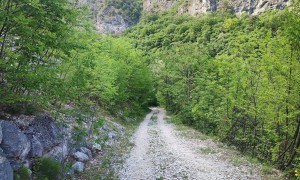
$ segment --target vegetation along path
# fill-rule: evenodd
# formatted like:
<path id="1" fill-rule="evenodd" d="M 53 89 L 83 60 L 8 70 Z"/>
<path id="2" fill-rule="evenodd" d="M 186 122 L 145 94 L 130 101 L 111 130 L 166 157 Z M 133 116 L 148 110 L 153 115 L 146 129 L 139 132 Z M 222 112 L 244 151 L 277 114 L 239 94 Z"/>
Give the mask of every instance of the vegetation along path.
<path id="1" fill-rule="evenodd" d="M 122 169 L 119 173 L 120 179 L 204 179 L 264 179 L 260 172 L 260 167 L 252 164 L 245 160 L 244 162 L 235 160 L 232 158 L 237 158 L 232 150 L 229 150 L 221 146 L 209 139 L 201 137 L 195 138 L 193 133 L 185 130 L 181 131 L 172 124 L 167 121 L 164 109 L 154 108 L 146 117 L 139 127 L 134 136 L 133 139 L 135 146 L 134 146 L 124 164 Z M 183 131 L 186 135 L 182 134 Z M 189 137 L 186 133 L 190 135 Z"/>

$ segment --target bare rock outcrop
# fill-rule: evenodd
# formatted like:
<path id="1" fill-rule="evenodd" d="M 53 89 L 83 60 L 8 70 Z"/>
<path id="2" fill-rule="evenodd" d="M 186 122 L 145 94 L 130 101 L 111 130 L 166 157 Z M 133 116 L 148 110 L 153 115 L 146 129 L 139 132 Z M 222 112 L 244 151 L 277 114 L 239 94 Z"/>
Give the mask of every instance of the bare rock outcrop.
<path id="1" fill-rule="evenodd" d="M 30 153 L 31 156 L 39 156 L 39 157 L 47 153 L 55 147 L 62 143 L 62 131 L 59 126 L 57 126 L 52 118 L 48 116 L 42 116 L 44 117 L 39 117 L 31 124 L 29 126 L 25 131 L 25 133 L 30 140 L 31 142 L 31 148 L 32 146 Z"/>
<path id="2" fill-rule="evenodd" d="M 144 11 L 149 12 L 167 11 L 173 8 L 179 14 L 188 14 L 194 16 L 203 15 L 209 12 L 213 12 L 226 9 L 234 11 L 236 14 L 249 13 L 247 14 L 257 15 L 267 10 L 274 9 L 283 9 L 290 4 L 293 0 L 191 0 L 187 1 L 169 0 L 145 0 L 143 4 Z"/>
<path id="3" fill-rule="evenodd" d="M 116 0 L 112 1 L 106 0 L 77 0 L 78 7 L 85 6 L 89 7 L 91 13 L 89 16 L 94 22 L 97 31 L 101 32 L 103 34 L 108 34 L 119 35 L 126 31 L 130 27 L 138 23 L 140 17 L 143 12 L 154 13 L 168 11 L 172 10 L 179 15 L 184 15 L 199 16 L 204 15 L 210 12 L 221 11 L 227 10 L 228 11 L 232 11 L 238 15 L 244 13 L 254 15 L 258 15 L 270 9 L 283 9 L 290 4 L 294 0 L 188 0 L 184 1 L 178 0 L 143 0 L 142 8 L 138 1 L 128 0 Z"/>
<path id="4" fill-rule="evenodd" d="M 4 157 L 0 155 L 0 179 L 7 180 L 13 180 L 13 170 L 8 160 Z"/>
<path id="5" fill-rule="evenodd" d="M 1 123 L 2 123 L 0 120 L 0 145 L 1 143 L 3 138 L 2 129 Z"/>
<path id="6" fill-rule="evenodd" d="M 4 153 L 7 158 L 22 159 L 24 159 L 28 154 L 31 148 L 30 142 L 26 136 L 14 123 L 7 121 L 2 121 L 1 123 L 3 138 L 1 143 L 0 146 Z"/>
<path id="7" fill-rule="evenodd" d="M 85 140 L 81 143 L 77 142 L 75 132 L 73 129 L 74 124 L 72 120 L 68 123 L 68 127 L 59 125 L 64 120 L 68 120 L 68 118 L 61 120 L 57 120 L 48 115 L 27 118 L 24 114 L 19 116 L 10 116 L 4 120 L 0 120 L 0 180 L 12 180 L 14 171 L 18 171 L 23 165 L 29 169 L 33 168 L 36 159 L 40 157 L 53 159 L 61 163 L 67 161 L 75 163 L 70 172 L 71 174 L 77 171 L 81 173 L 84 169 L 84 163 L 86 163 L 93 160 L 93 153 L 97 153 L 101 152 L 101 145 L 96 143 L 96 140 L 102 137 L 108 137 L 107 141 L 114 141 L 118 135 L 117 131 L 113 130 L 106 125 L 97 129 L 97 134 L 94 134 L 91 139 L 85 136 Z M 90 144 L 98 145 L 94 149 L 88 146 Z M 88 131 L 88 127 L 84 124 L 81 128 L 87 128 L 84 130 Z"/>
<path id="8" fill-rule="evenodd" d="M 127 0 L 116 0 L 112 1 L 106 0 L 78 0 L 77 2 L 79 7 L 82 6 L 87 6 L 91 12 L 90 17 L 94 22 L 97 31 L 101 32 L 103 34 L 109 34 L 118 35 L 122 34 L 125 30 L 131 26 L 135 25 L 138 21 L 142 11 L 142 4 L 137 1 Z"/>

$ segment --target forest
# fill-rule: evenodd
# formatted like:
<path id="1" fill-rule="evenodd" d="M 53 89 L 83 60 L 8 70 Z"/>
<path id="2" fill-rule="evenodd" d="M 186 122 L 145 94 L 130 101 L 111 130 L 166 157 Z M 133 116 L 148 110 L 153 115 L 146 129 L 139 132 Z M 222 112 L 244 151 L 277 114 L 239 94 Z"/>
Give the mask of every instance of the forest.
<path id="1" fill-rule="evenodd" d="M 282 11 L 277 10 L 269 11 L 259 16 L 252 16 L 245 14 L 238 16 L 229 10 L 210 13 L 202 17 L 176 16 L 173 11 L 156 14 L 143 14 L 139 22 L 120 37 L 113 37 L 97 33 L 91 21 L 87 17 L 87 10 L 65 0 L 7 0 L 0 3 L 0 107 L 12 113 L 32 114 L 36 109 L 59 109 L 62 105 L 73 102 L 78 106 L 91 108 L 95 105 L 113 112 L 123 109 L 126 116 L 138 113 L 151 105 L 158 104 L 174 115 L 178 121 L 191 126 L 207 134 L 216 136 L 222 141 L 234 146 L 242 152 L 274 165 L 283 170 L 300 169 L 300 16 L 300 4 L 296 3 Z M 141 15 L 137 12 L 125 12 L 130 14 L 134 20 Z"/>
<path id="2" fill-rule="evenodd" d="M 17 111 L 31 114 L 37 107 L 48 108 L 58 108 L 63 104 L 72 102 L 80 106 L 100 106 L 114 112 L 122 108 L 128 113 L 133 112 L 129 110 L 145 108 L 153 95 L 153 85 L 151 72 L 147 66 L 140 50 L 134 48 L 125 37 L 115 38 L 101 35 L 95 31 L 91 21 L 86 18 L 88 12 L 85 7 L 80 7 L 75 3 L 70 3 L 66 0 L 44 1 L 31 0 L 30 3 L 23 1 L 7 0 L 9 1 L 1 1 L 1 9 L 6 10 L 0 12 L 0 16 L 4 21 L 0 20 L 0 51 L 0 91 L 0 104 L 13 112 Z"/>
<path id="3" fill-rule="evenodd" d="M 203 17 L 176 16 L 171 12 L 144 16 L 139 24 L 128 31 L 125 36 L 131 38 L 135 47 L 144 51 L 156 79 L 157 97 L 159 103 L 176 116 L 179 121 L 196 128 L 205 133 L 216 136 L 222 141 L 235 146 L 242 152 L 275 165 L 281 169 L 294 168 L 300 168 L 299 148 L 300 144 L 300 65 L 300 29 L 299 4 L 295 3 L 292 8 L 281 11 L 270 11 L 259 16 L 242 15 L 238 16 L 227 10 L 209 14 Z"/>

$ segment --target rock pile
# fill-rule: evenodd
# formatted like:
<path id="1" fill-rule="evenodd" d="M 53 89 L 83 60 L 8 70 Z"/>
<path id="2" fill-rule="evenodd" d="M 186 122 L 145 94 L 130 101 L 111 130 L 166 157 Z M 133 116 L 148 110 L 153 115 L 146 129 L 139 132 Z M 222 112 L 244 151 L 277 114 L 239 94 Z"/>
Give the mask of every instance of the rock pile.
<path id="1" fill-rule="evenodd" d="M 0 120 L 0 180 L 13 180 L 13 171 L 17 171 L 23 166 L 31 169 L 35 159 L 41 157 L 46 157 L 61 162 L 67 161 L 73 164 L 71 169 L 67 174 L 72 174 L 75 172 L 83 172 L 85 164 L 93 159 L 92 153 L 98 153 L 102 149 L 100 144 L 98 144 L 94 141 L 90 140 L 83 145 L 75 143 L 72 137 L 72 128 L 68 127 L 67 130 L 58 125 L 58 124 L 54 119 L 49 116 L 44 116 L 40 117 L 37 117 L 29 123 L 19 121 L 26 121 L 26 118 L 22 117 L 22 120 L 18 119 L 18 120 L 13 119 L 9 120 Z M 100 132 L 99 136 L 103 136 L 104 132 L 108 137 L 108 141 L 113 141 L 116 139 L 117 135 L 105 125 L 106 126 L 100 128 L 99 132 Z M 98 138 L 96 135 L 94 139 Z"/>

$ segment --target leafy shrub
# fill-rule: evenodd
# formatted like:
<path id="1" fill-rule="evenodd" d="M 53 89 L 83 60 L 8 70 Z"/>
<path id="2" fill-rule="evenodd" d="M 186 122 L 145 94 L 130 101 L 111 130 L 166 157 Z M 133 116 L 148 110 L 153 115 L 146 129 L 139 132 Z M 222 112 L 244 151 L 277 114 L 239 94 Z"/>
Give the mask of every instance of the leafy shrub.
<path id="1" fill-rule="evenodd" d="M 88 135 L 85 128 L 79 126 L 75 126 L 72 132 L 72 137 L 75 142 L 80 144 L 81 143 L 85 142 L 85 139 Z"/>
<path id="2" fill-rule="evenodd" d="M 28 180 L 30 179 L 30 175 L 27 167 L 23 166 L 19 169 L 20 170 L 14 172 L 14 180 Z"/>
<path id="3" fill-rule="evenodd" d="M 4 111 L 5 111 L 12 114 L 20 114 L 31 115 L 35 114 L 38 110 L 38 108 L 34 103 L 26 102 L 16 102 L 16 103 L 8 105 L 7 105 L 4 107 L 2 107 Z"/>
<path id="4" fill-rule="evenodd" d="M 33 167 L 34 173 L 38 180 L 50 179 L 53 180 L 58 179 L 62 171 L 62 167 L 60 163 L 52 159 L 48 158 L 41 158 L 37 160 Z"/>
<path id="5" fill-rule="evenodd" d="M 93 126 L 94 130 L 95 130 L 103 126 L 104 124 L 105 119 L 104 118 L 100 118 L 95 122 L 94 121 Z"/>

